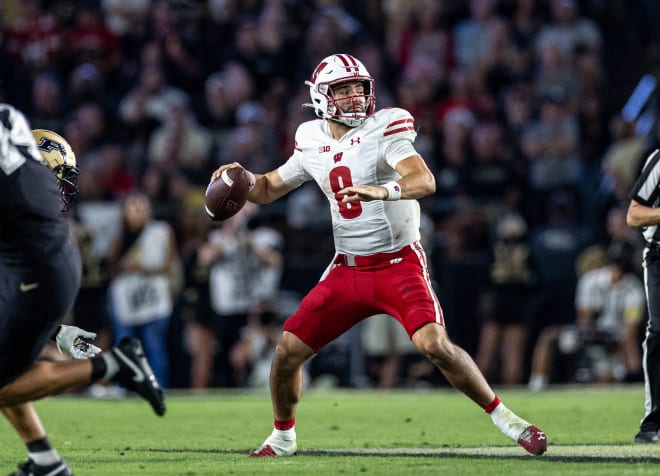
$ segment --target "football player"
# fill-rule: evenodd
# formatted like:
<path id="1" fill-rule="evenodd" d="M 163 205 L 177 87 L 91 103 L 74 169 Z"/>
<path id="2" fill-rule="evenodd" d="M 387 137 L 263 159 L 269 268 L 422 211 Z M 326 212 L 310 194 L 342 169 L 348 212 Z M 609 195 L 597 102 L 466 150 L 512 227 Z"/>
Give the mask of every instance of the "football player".
<path id="1" fill-rule="evenodd" d="M 81 339 L 95 336 L 76 327 L 58 325 L 73 305 L 80 282 L 81 264 L 77 247 L 71 240 L 67 222 L 60 210 L 68 208 L 77 191 L 77 170 L 75 156 L 68 143 L 54 132 L 43 130 L 31 131 L 24 115 L 9 104 L 0 104 L 0 277 L 0 301 L 2 305 L 0 320 L 0 408 L 28 448 L 28 459 L 13 475 L 71 475 L 70 469 L 51 446 L 39 418 L 30 402 L 49 395 L 54 395 L 73 387 L 104 379 L 114 380 L 135 391 L 148 401 L 159 416 L 165 409 L 162 391 L 144 355 L 139 341 L 132 339 L 122 340 L 115 349 L 95 355 L 101 350 Z M 61 350 L 75 360 L 55 361 L 38 361 L 38 355 L 52 336 Z"/>
<path id="2" fill-rule="evenodd" d="M 307 181 L 314 180 L 326 196 L 331 210 L 336 254 L 320 281 L 305 297 L 296 313 L 287 319 L 272 362 L 270 383 L 275 419 L 273 432 L 251 456 L 288 456 L 296 454 L 295 411 L 301 395 L 303 364 L 323 347 L 363 319 L 375 314 L 384 313 L 391 315 L 404 327 L 415 346 L 442 372 L 449 382 L 483 408 L 502 432 L 532 454 L 539 455 L 547 450 L 547 439 L 543 432 L 508 409 L 495 394 L 469 355 L 449 340 L 439 302 L 431 286 L 425 253 L 420 243 L 420 209 L 418 200 L 435 192 L 435 178 L 413 146 L 416 135 L 414 119 L 408 111 L 398 108 L 375 109 L 376 100 L 373 79 L 360 61 L 349 54 L 334 54 L 322 60 L 308 81 L 311 103 L 305 105 L 314 109 L 318 119 L 302 123 L 297 129 L 293 154 L 284 165 L 263 175 L 249 174 L 251 185 L 248 200 L 257 203 L 269 203 L 292 191 Z M 212 175 L 215 180 L 225 168 L 241 165 L 233 163 L 219 167 Z"/>

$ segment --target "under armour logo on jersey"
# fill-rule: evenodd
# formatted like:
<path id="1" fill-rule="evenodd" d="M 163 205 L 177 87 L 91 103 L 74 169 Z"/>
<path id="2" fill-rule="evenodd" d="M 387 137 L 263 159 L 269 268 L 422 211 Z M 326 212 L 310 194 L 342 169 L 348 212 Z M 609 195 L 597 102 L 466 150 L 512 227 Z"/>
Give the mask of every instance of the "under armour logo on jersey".
<path id="1" fill-rule="evenodd" d="M 358 144 L 360 144 L 360 139 L 361 141 L 360 137 L 356 137 L 358 138 L 351 138 L 351 145 Z"/>

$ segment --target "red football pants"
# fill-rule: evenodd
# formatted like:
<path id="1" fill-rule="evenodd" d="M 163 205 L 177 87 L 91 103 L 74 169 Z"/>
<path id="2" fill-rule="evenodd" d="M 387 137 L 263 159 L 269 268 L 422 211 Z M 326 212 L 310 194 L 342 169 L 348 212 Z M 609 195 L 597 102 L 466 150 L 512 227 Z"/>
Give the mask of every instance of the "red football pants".
<path id="1" fill-rule="evenodd" d="M 427 323 L 437 323 L 445 325 L 441 307 L 431 285 L 425 254 L 420 244 L 416 242 L 394 253 L 382 253 L 366 256 L 337 255 L 327 275 L 305 296 L 297 312 L 285 321 L 284 330 L 293 333 L 316 352 L 360 321 L 375 314 L 386 313 L 397 319 L 406 330 L 409 336 Z"/>

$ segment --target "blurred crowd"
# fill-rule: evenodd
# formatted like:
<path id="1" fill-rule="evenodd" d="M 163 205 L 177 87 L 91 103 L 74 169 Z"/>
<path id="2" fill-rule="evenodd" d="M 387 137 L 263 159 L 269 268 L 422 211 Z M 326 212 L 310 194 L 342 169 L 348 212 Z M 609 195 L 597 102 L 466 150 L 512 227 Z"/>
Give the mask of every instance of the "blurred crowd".
<path id="1" fill-rule="evenodd" d="M 282 322 L 318 278 L 334 253 L 327 204 L 315 186 L 304 186 L 284 199 L 264 207 L 249 206 L 229 221 L 214 224 L 204 213 L 203 194 L 212 171 L 220 164 L 237 161 L 258 174 L 275 168 L 290 156 L 296 125 L 314 116 L 300 105 L 308 100 L 306 81 L 321 58 L 340 51 L 360 58 L 374 77 L 377 108 L 399 106 L 413 113 L 418 133 L 415 145 L 437 178 L 437 193 L 422 200 L 424 245 L 430 255 L 434 282 L 452 338 L 473 356 L 492 382 L 543 388 L 547 383 L 571 381 L 634 381 L 640 379 L 639 356 L 630 353 L 644 329 L 645 303 L 628 299 L 640 276 L 641 237 L 625 225 L 628 192 L 648 152 L 660 143 L 660 129 L 647 114 L 621 114 L 640 77 L 657 72 L 660 42 L 656 26 L 660 9 L 653 0 L 350 0 L 2 0 L 0 4 L 0 98 L 24 111 L 34 127 L 55 130 L 71 143 L 80 167 L 80 196 L 71 221 L 84 258 L 84 283 L 71 319 L 79 326 L 99 333 L 102 347 L 128 333 L 140 335 L 161 382 L 170 387 L 233 387 L 266 385 L 269 359 Z M 360 326 L 321 353 L 307 368 L 310 384 L 412 386 L 444 384 L 384 320 Z M 611 293 L 623 281 L 628 291 Z M 594 281 L 594 270 L 609 277 Z"/>

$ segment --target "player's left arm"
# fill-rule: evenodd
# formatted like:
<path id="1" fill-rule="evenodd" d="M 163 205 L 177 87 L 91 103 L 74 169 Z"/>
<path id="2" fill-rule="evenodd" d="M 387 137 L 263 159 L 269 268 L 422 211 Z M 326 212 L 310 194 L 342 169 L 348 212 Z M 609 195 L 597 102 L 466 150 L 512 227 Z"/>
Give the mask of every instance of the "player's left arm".
<path id="1" fill-rule="evenodd" d="M 374 185 L 357 185 L 344 188 L 337 193 L 344 194 L 343 202 L 403 199 L 417 199 L 425 197 L 435 192 L 435 179 L 422 157 L 418 155 L 414 155 L 398 162 L 395 168 L 401 178 L 395 181 L 382 186 Z"/>

